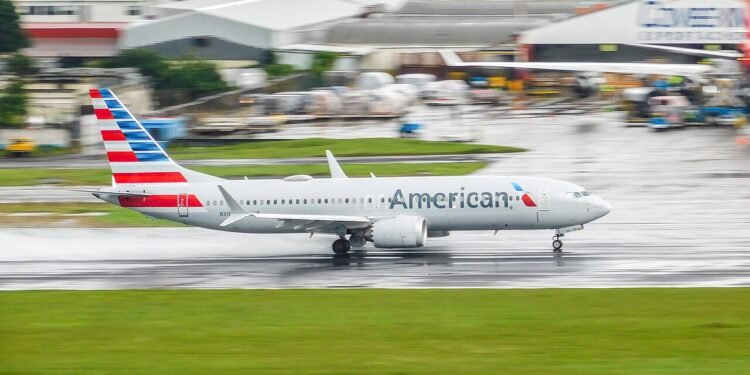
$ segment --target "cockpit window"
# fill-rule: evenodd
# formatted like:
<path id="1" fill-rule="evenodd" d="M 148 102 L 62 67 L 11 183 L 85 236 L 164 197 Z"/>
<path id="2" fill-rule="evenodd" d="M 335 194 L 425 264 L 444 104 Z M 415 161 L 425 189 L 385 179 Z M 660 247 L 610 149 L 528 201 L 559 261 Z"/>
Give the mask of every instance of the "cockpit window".
<path id="1" fill-rule="evenodd" d="M 591 195 L 589 192 L 585 191 L 581 191 L 579 192 L 568 192 L 566 193 L 566 197 L 572 199 L 579 199 L 586 196 L 590 196 Z"/>

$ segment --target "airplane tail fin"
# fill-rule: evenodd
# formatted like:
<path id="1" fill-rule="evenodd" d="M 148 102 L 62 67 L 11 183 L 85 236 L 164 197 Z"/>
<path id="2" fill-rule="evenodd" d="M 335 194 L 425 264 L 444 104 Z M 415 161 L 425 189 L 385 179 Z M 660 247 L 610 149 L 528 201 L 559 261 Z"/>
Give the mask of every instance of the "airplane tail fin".
<path id="1" fill-rule="evenodd" d="M 90 96 L 112 172 L 113 184 L 183 183 L 216 181 L 221 179 L 184 168 L 180 166 L 171 159 L 160 145 L 114 94 L 110 89 L 90 89 Z"/>
<path id="2" fill-rule="evenodd" d="M 441 56 L 443 59 L 446 65 L 451 66 L 460 66 L 463 64 L 463 60 L 453 51 L 451 50 L 443 49 L 438 51 Z"/>

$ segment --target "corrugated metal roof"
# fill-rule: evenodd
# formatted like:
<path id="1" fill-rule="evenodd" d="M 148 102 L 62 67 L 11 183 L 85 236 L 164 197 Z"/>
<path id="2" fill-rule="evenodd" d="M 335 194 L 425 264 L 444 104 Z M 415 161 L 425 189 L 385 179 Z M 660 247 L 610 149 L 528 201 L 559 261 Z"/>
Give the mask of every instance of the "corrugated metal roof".
<path id="1" fill-rule="evenodd" d="M 452 16 L 459 15 L 512 15 L 521 10 L 525 10 L 526 13 L 533 14 L 546 14 L 557 13 L 574 14 L 576 8 L 580 1 L 576 0 L 528 0 L 524 1 L 512 0 L 496 0 L 492 1 L 482 0 L 448 0 L 444 1 L 414 0 L 408 2 L 400 9 L 395 13 L 400 14 L 443 15 L 448 15 Z"/>
<path id="2" fill-rule="evenodd" d="M 429 19 L 422 22 L 404 22 L 390 18 L 369 20 L 353 23 L 345 23 L 334 26 L 327 34 L 325 38 L 325 43 L 332 44 L 379 45 L 426 46 L 487 46 L 505 42 L 512 38 L 515 33 L 546 24 L 549 21 L 539 19 L 488 21 L 484 19 L 474 20 L 462 18 L 448 20 L 442 19 Z"/>

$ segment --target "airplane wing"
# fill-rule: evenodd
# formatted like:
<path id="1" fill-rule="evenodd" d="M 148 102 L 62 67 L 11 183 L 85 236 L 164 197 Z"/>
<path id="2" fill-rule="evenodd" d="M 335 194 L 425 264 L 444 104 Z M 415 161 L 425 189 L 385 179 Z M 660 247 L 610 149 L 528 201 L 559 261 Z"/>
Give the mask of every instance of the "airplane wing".
<path id="1" fill-rule="evenodd" d="M 585 72 L 612 73 L 644 75 L 655 74 L 662 75 L 691 76 L 700 76 L 709 72 L 713 69 L 711 66 L 699 64 L 667 64 L 645 63 L 602 63 L 580 62 L 465 62 L 454 52 L 450 50 L 440 50 L 439 52 L 443 58 L 447 65 L 458 67 L 476 67 L 544 70 L 562 71 Z"/>
<path id="2" fill-rule="evenodd" d="M 681 54 L 699 56 L 712 58 L 735 59 L 743 57 L 744 55 L 736 51 L 715 51 L 698 49 L 679 47 L 635 43 L 637 44 L 625 44 L 625 45 L 634 47 L 652 49 Z"/>
<path id="3" fill-rule="evenodd" d="M 318 230 L 322 231 L 327 228 L 332 229 L 343 227 L 350 229 L 365 228 L 371 224 L 372 220 L 364 216 L 332 215 L 281 214 L 267 213 L 249 213 L 235 200 L 223 186 L 218 185 L 219 190 L 227 202 L 230 209 L 230 216 L 219 225 L 223 227 L 239 221 L 248 217 L 254 217 L 264 219 L 272 219 L 280 221 L 276 228 L 287 227 L 291 227 L 297 230 L 313 231 Z"/>

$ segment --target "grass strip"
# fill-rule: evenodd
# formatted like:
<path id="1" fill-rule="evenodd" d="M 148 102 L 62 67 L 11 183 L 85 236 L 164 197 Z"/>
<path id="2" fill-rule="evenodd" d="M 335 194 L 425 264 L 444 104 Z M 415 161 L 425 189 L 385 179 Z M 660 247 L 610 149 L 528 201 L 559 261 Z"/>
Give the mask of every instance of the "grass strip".
<path id="1" fill-rule="evenodd" d="M 619 374 L 743 374 L 750 368 L 747 340 L 750 335 L 750 289 L 596 289 L 506 290 L 214 290 L 62 291 L 0 292 L 0 367 L 5 373 L 85 374 L 89 373 L 270 374 Z"/>
<path id="2" fill-rule="evenodd" d="M 526 150 L 517 147 L 450 142 L 395 138 L 330 139 L 326 138 L 308 138 L 310 139 L 256 141 L 223 146 L 180 146 L 170 147 L 168 151 L 171 156 L 176 159 L 278 158 L 324 157 L 326 149 L 330 149 L 336 157 L 362 156 L 396 156 L 474 154 L 522 152 Z"/>
<path id="3" fill-rule="evenodd" d="M 137 212 L 107 203 L 85 203 L 81 202 L 61 203 L 27 202 L 29 203 L 6 203 L 0 204 L 0 226 L 7 227 L 99 227 L 103 228 L 110 227 L 166 227 L 183 226 L 182 224 L 169 221 L 151 218 Z M 13 216 L 16 214 L 45 214 L 42 216 Z M 102 214 L 95 216 L 77 216 L 81 214 L 89 214 L 91 213 Z"/>
<path id="4" fill-rule="evenodd" d="M 111 173 L 109 169 L 93 169 L 15 168 L 17 169 L 0 169 L 0 186 L 25 186 L 52 183 L 69 186 L 82 185 L 111 185 Z M 342 164 L 343 169 L 352 177 L 367 177 L 371 171 L 380 176 L 399 176 L 422 175 L 442 176 L 447 175 L 466 175 L 477 171 L 487 166 L 487 162 L 458 162 L 454 163 L 391 163 L 369 164 Z M 190 169 L 226 178 L 257 177 L 282 177 L 299 174 L 307 174 L 315 176 L 330 176 L 327 164 L 285 164 L 281 165 L 216 166 L 197 166 Z"/>

